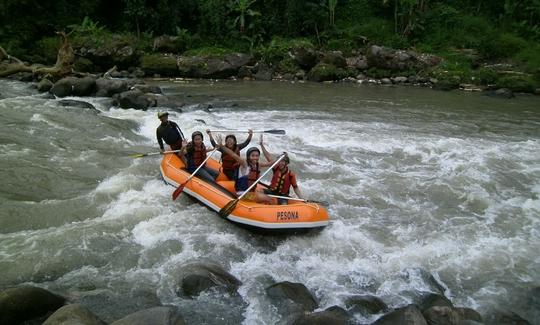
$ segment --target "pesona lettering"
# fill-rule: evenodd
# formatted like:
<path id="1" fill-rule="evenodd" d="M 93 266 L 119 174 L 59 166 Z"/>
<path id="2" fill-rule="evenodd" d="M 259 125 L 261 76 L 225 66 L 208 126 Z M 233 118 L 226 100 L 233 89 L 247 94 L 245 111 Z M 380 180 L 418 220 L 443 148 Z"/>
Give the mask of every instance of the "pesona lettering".
<path id="1" fill-rule="evenodd" d="M 278 221 L 286 220 L 290 220 L 299 219 L 299 216 L 298 211 L 279 211 L 275 213 Z"/>

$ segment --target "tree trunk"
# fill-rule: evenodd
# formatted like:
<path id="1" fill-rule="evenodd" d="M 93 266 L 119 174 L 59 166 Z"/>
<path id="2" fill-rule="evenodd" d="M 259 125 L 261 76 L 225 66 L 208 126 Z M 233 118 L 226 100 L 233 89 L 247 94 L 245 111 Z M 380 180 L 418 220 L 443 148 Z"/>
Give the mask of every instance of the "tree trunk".
<path id="1" fill-rule="evenodd" d="M 0 61 L 8 60 L 7 65 L 0 67 L 0 77 L 4 77 L 21 72 L 31 72 L 36 75 L 49 75 L 54 79 L 59 79 L 65 76 L 73 73 L 74 54 L 73 49 L 68 41 L 67 36 L 64 32 L 56 32 L 60 36 L 62 42 L 57 55 L 57 61 L 53 67 L 42 67 L 34 64 L 30 65 L 27 65 L 17 58 L 11 56 L 0 46 Z"/>

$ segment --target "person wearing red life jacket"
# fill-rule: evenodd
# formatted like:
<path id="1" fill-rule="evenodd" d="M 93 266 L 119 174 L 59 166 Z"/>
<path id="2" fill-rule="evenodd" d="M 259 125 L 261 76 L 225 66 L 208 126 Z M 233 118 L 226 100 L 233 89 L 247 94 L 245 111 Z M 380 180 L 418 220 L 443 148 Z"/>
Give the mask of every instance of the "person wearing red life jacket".
<path id="1" fill-rule="evenodd" d="M 231 180 L 236 180 L 238 176 L 238 171 L 240 164 L 235 158 L 228 154 L 222 149 L 218 149 L 222 154 L 221 158 L 222 162 L 222 169 L 225 175 Z M 248 137 L 242 144 L 237 144 L 237 140 L 234 135 L 230 134 L 225 137 L 225 146 L 239 156 L 240 156 L 240 151 L 246 147 L 251 141 L 254 132 L 250 129 L 248 131 Z M 216 148 L 216 143 L 210 130 L 206 130 L 206 132 L 209 136 L 211 144 Z"/>
<path id="2" fill-rule="evenodd" d="M 221 143 L 221 138 L 216 136 L 216 142 L 219 148 L 232 157 L 239 163 L 238 176 L 235 182 L 235 189 L 238 195 L 242 195 L 261 175 L 261 168 L 272 166 L 272 162 L 259 162 L 260 156 L 260 150 L 256 147 L 252 147 L 247 150 L 245 160 L 226 146 Z M 271 203 L 271 198 L 264 194 L 261 190 L 255 189 L 255 187 L 241 199 L 248 201 L 254 201 L 260 203 Z"/>
<path id="3" fill-rule="evenodd" d="M 188 172 L 193 173 L 201 164 L 206 158 L 207 152 L 212 151 L 212 149 L 207 149 L 204 144 L 203 139 L 203 135 L 200 131 L 196 131 L 192 133 L 192 139 L 189 143 L 185 140 L 182 148 L 182 152 L 186 158 L 187 162 L 186 168 Z M 214 182 L 219 174 L 219 172 L 205 165 L 197 172 L 196 176 L 210 182 Z"/>
<path id="4" fill-rule="evenodd" d="M 263 192 L 266 194 L 270 194 L 280 196 L 289 196 L 291 186 L 298 198 L 302 199 L 301 189 L 298 186 L 295 173 L 289 169 L 290 158 L 287 154 L 273 169 L 273 176 L 271 182 L 270 187 Z M 260 145 L 266 160 L 273 163 L 276 159 L 275 156 L 268 152 L 263 142 L 262 134 L 260 140 Z M 278 203 L 283 205 L 288 203 L 288 199 L 278 198 Z"/>

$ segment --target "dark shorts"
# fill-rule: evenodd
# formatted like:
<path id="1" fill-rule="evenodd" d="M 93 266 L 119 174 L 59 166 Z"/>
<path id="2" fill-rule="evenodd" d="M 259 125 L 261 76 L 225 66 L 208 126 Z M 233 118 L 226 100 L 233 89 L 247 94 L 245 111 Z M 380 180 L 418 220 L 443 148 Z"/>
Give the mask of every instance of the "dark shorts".
<path id="1" fill-rule="evenodd" d="M 172 150 L 178 150 L 182 149 L 182 140 L 179 140 L 179 141 L 173 144 L 169 144 L 169 146 L 170 146 Z"/>

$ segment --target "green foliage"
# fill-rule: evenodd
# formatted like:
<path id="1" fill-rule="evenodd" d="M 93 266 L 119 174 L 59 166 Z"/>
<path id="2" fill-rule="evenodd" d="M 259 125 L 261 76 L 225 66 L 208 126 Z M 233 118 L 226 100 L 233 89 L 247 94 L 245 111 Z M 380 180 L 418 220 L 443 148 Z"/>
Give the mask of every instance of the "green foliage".
<path id="1" fill-rule="evenodd" d="M 190 56 L 211 56 L 222 57 L 228 54 L 234 53 L 237 52 L 233 49 L 220 47 L 201 47 L 199 48 L 191 49 L 183 53 L 183 55 Z"/>
<path id="2" fill-rule="evenodd" d="M 512 57 L 514 54 L 519 52 L 527 46 L 527 42 L 520 37 L 509 33 L 504 33 L 495 38 L 484 38 L 482 43 L 480 45 L 480 52 L 484 58 L 491 59 L 505 58 Z"/>
<path id="3" fill-rule="evenodd" d="M 265 47 L 259 49 L 259 54 L 261 55 L 265 62 L 270 63 L 277 62 L 281 61 L 288 56 L 287 54 L 290 49 L 298 47 L 305 47 L 314 48 L 313 44 L 307 39 L 285 39 L 280 37 L 276 37 Z"/>
<path id="4" fill-rule="evenodd" d="M 277 71 L 286 74 L 284 73 L 289 73 L 293 74 L 297 72 L 301 69 L 296 63 L 295 60 L 289 57 L 286 57 L 286 58 L 279 62 L 278 66 L 277 67 Z"/>
<path id="5" fill-rule="evenodd" d="M 85 16 L 82 21 L 79 25 L 74 24 L 67 26 L 71 31 L 73 33 L 85 36 L 100 37 L 104 34 L 105 28 L 104 26 L 100 26 L 98 21 L 94 22 L 89 16 Z"/>
<path id="6" fill-rule="evenodd" d="M 365 71 L 366 76 L 367 76 L 378 79 L 391 77 L 392 75 L 392 71 L 389 70 L 372 67 Z"/>
<path id="7" fill-rule="evenodd" d="M 37 42 L 34 54 L 36 54 L 43 58 L 43 63 L 48 64 L 55 64 L 58 51 L 60 45 L 60 41 L 59 37 L 55 36 L 56 37 L 47 37 L 42 39 Z"/>
<path id="8" fill-rule="evenodd" d="M 511 75 L 505 76 L 500 78 L 497 83 L 497 86 L 501 88 L 507 88 L 513 91 L 518 92 L 533 92 L 538 85 L 532 77 L 527 75 Z"/>
<path id="9" fill-rule="evenodd" d="M 540 70 L 540 44 L 538 43 L 530 42 L 529 44 L 514 56 L 518 63 L 524 66 L 525 71 L 532 73 L 538 73 Z"/>

